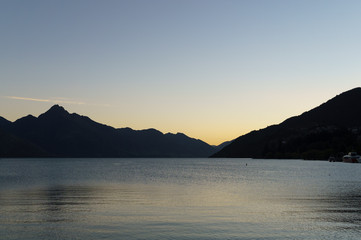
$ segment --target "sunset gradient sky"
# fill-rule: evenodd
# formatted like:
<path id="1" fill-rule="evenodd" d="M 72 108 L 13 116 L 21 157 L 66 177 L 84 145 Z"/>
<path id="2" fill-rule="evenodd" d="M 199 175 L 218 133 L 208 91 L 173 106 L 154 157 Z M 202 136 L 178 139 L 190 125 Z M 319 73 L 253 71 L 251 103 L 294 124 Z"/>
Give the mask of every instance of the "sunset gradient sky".
<path id="1" fill-rule="evenodd" d="M 188 0 L 171 1 L 145 0 L 114 1 L 70 0 L 30 0 L 0 0 L 0 116 L 12 121 L 28 114 L 37 116 L 57 103 L 65 107 L 68 111 L 86 115 L 96 121 L 115 127 L 130 127 L 134 129 L 155 128 L 163 132 L 182 132 L 191 137 L 202 139 L 210 144 L 216 144 L 233 139 L 245 133 L 279 123 L 286 119 L 315 107 L 342 92 L 361 85 L 361 1 L 305 0 L 300 1 L 280 0 L 240 0 L 236 1 Z"/>

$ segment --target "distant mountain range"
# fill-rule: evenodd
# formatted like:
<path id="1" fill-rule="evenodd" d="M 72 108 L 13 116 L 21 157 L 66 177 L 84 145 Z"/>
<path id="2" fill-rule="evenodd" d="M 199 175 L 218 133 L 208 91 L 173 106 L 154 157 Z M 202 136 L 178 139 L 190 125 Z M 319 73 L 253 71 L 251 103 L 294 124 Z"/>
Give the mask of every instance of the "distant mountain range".
<path id="1" fill-rule="evenodd" d="M 322 160 L 333 156 L 337 158 L 350 151 L 356 151 L 361 152 L 361 88 L 356 88 L 339 95 L 313 109 L 298 116 L 292 117 L 277 125 L 273 125 L 257 131 L 253 131 L 236 139 L 217 146 L 211 146 L 200 140 L 191 138 L 181 133 L 173 134 L 169 133 L 164 134 L 155 129 L 135 130 L 128 128 L 122 128 L 118 129 L 98 123 L 85 116 L 81 116 L 75 113 L 70 114 L 61 106 L 55 105 L 46 112 L 37 117 L 30 115 L 12 122 L 0 117 L 0 157 L 195 157 L 240 158 L 315 159 Z"/>
<path id="2" fill-rule="evenodd" d="M 46 112 L 37 117 L 30 115 L 12 122 L 0 117 L 0 157 L 208 157 L 220 149 L 210 145 L 200 140 L 191 138 L 181 133 L 173 134 L 170 133 L 164 134 L 154 129 L 140 130 L 133 130 L 129 128 L 116 129 L 96 122 L 87 117 L 68 113 L 62 106 L 55 105 Z"/>
<path id="3" fill-rule="evenodd" d="M 253 131 L 238 138 L 211 157 L 248 157 L 254 158 L 309 159 L 327 159 L 331 156 L 339 157 L 343 154 L 349 151 L 361 151 L 361 88 L 356 88 L 343 93 L 335 97 L 323 104 L 299 116 L 289 118 L 280 124 L 271 126 L 257 131 Z"/>

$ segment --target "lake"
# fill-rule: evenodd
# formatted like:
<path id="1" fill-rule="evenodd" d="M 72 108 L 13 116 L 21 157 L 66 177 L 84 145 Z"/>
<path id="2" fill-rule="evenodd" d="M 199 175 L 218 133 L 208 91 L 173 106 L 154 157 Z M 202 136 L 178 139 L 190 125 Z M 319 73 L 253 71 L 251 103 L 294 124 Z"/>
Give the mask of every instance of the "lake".
<path id="1" fill-rule="evenodd" d="M 275 239 L 361 239 L 361 164 L 334 163 L 317 161 L 284 160 L 222 159 L 0 159 L 0 239 L 145 239 L 149 240 L 170 239 L 177 240 L 190 239 L 194 240 L 229 239 Z"/>

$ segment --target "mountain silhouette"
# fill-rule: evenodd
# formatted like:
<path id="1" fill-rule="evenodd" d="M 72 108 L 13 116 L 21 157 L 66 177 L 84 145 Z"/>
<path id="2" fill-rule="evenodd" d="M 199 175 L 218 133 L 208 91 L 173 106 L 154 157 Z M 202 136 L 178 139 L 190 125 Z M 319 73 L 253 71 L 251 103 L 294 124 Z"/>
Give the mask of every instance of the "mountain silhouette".
<path id="1" fill-rule="evenodd" d="M 6 127 L 12 123 L 6 119 L 2 117 L 0 117 L 0 128 L 5 127 Z"/>
<path id="2" fill-rule="evenodd" d="M 46 112 L 37 117 L 30 115 L 19 119 L 12 123 L 4 119 L 0 119 L 0 129 L 3 133 L 4 137 L 0 143 L 4 146 L 12 139 L 18 139 L 19 144 L 14 143 L 13 149 L 17 149 L 17 145 L 28 143 L 32 149 L 28 151 L 30 157 L 35 155 L 53 157 L 208 157 L 217 150 L 203 141 L 191 138 L 183 134 L 164 134 L 159 131 L 154 129 L 140 130 L 135 130 L 128 128 L 122 128 L 118 129 L 102 124 L 96 122 L 85 116 L 81 116 L 75 113 L 70 114 L 62 107 L 58 105 L 54 105 Z M 24 150 L 21 156 L 26 155 Z"/>
<path id="3" fill-rule="evenodd" d="M 44 157 L 49 155 L 43 150 L 37 146 L 33 144 L 8 133 L 7 133 L 0 128 L 0 156 L 3 157 L 15 157 L 19 158 L 24 157 Z"/>
<path id="4" fill-rule="evenodd" d="M 230 144 L 212 156 L 213 157 L 269 158 L 278 158 L 321 159 L 327 159 L 331 156 L 338 157 L 349 151 L 361 151 L 361 88 L 355 88 L 339 95 L 313 109 L 298 116 L 292 117 L 286 120 L 280 124 L 271 126 L 257 131 L 253 131 L 237 138 Z"/>

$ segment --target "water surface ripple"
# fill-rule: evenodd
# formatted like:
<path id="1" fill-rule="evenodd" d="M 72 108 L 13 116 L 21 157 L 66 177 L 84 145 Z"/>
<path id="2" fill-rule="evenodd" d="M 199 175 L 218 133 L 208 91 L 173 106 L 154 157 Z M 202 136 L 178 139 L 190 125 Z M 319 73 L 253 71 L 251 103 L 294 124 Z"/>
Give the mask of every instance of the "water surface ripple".
<path id="1" fill-rule="evenodd" d="M 293 239 L 358 239 L 361 234 L 361 164 L 353 164 L 290 160 L 214 159 L 0 159 L 0 239 L 139 239 L 206 240 L 240 239 L 245 240 L 262 239 L 266 240 Z"/>

